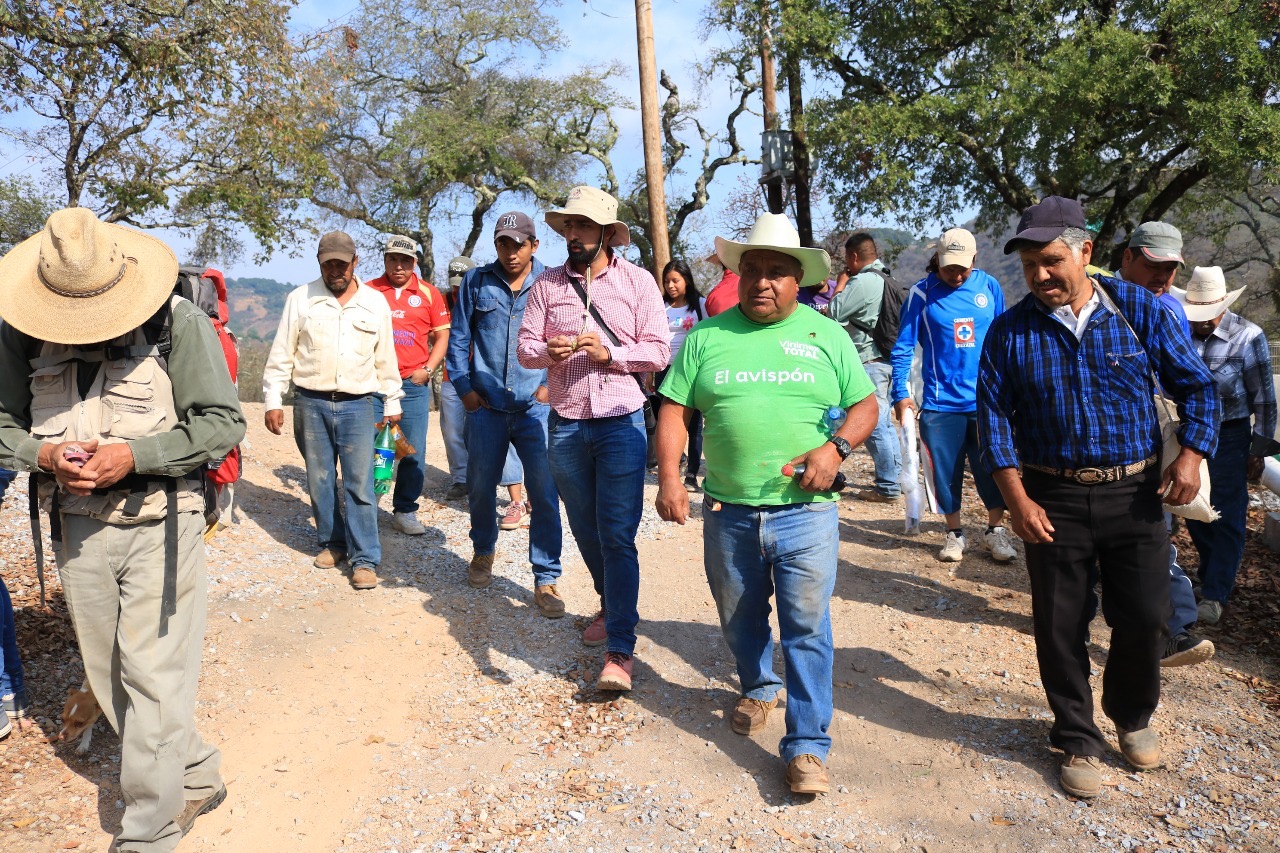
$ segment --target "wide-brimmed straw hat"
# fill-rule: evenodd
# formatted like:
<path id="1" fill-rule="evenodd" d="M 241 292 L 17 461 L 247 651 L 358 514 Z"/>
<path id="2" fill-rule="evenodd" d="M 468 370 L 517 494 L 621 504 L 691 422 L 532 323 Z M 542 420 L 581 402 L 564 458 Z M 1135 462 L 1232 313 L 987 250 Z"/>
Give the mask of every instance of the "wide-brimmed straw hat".
<path id="1" fill-rule="evenodd" d="M 1194 268 L 1186 289 L 1171 287 L 1170 292 L 1183 306 L 1189 322 L 1203 322 L 1214 319 L 1224 313 L 1239 297 L 1245 290 L 1247 285 L 1231 292 L 1227 291 L 1223 270 L 1216 266 Z"/>
<path id="2" fill-rule="evenodd" d="M 801 247 L 798 232 L 785 215 L 765 213 L 759 217 L 749 233 L 745 242 L 731 241 L 721 237 L 715 237 L 716 253 L 726 268 L 739 274 L 742 255 L 746 252 L 754 250 L 770 250 L 791 256 L 799 261 L 803 268 L 802 276 L 798 283 L 800 287 L 822 284 L 830 274 L 830 257 L 824 249 Z"/>
<path id="3" fill-rule="evenodd" d="M 89 209 L 77 207 L 57 211 L 49 217 L 43 230 L 17 245 L 0 260 L 0 318 L 22 332 L 40 340 L 70 345 L 90 344 L 111 340 L 140 326 L 158 310 L 174 290 L 179 264 L 172 250 L 161 240 L 122 226 L 100 222 Z"/>
<path id="4" fill-rule="evenodd" d="M 563 234 L 563 221 L 566 216 L 582 216 L 602 226 L 613 224 L 622 226 L 614 229 L 609 246 L 621 246 L 630 244 L 629 230 L 626 224 L 617 218 L 618 200 L 602 190 L 588 186 L 577 186 L 571 190 L 563 207 L 550 210 L 545 214 L 545 221 L 557 234 Z"/>

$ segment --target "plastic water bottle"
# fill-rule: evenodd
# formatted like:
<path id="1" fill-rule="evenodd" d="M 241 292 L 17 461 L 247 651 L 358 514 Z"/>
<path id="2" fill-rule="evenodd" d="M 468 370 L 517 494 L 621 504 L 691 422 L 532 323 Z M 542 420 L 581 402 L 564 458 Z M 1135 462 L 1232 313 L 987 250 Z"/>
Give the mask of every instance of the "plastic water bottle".
<path id="1" fill-rule="evenodd" d="M 833 405 L 827 408 L 824 412 L 822 424 L 822 428 L 828 438 L 833 437 L 843 424 L 846 417 L 846 411 L 838 406 Z"/>
<path id="2" fill-rule="evenodd" d="M 393 429 L 391 423 L 386 423 L 378 433 L 375 443 L 374 476 L 375 482 L 375 494 L 382 495 L 390 493 L 392 484 L 395 474 L 395 441 Z"/>

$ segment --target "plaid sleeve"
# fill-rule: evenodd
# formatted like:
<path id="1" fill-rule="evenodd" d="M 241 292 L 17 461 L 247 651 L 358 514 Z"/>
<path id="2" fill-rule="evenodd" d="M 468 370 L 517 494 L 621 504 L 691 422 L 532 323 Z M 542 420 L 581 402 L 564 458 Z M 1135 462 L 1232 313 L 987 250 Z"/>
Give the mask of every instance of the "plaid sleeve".
<path id="1" fill-rule="evenodd" d="M 981 462 L 989 472 L 1018 466 L 1018 457 L 1014 446 L 1011 416 L 1013 404 L 1004 339 L 1010 324 L 997 318 L 988 331 L 981 355 L 978 378 L 978 428 Z"/>

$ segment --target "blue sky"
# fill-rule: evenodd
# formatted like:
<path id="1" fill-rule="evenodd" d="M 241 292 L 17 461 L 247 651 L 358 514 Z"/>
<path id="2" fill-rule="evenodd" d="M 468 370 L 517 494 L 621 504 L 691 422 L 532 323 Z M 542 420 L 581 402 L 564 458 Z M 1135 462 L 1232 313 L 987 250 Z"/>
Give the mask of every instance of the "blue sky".
<path id="1" fill-rule="evenodd" d="M 562 6 L 547 9 L 561 26 L 568 48 L 543 60 L 540 70 L 545 74 L 568 73 L 584 65 L 597 65 L 618 61 L 625 71 L 614 86 L 638 107 L 614 114 L 621 134 L 612 158 L 620 180 L 643 166 L 640 125 L 634 8 L 633 0 L 566 0 Z M 706 85 L 693 68 L 708 48 L 700 34 L 705 0 L 654 0 L 653 7 L 657 65 L 675 79 L 685 104 L 696 100 L 701 106 L 700 117 L 709 129 L 720 129 L 731 103 L 727 82 L 722 80 Z M 317 275 L 312 252 L 313 236 L 299 235 L 298 257 L 281 252 L 263 265 L 252 261 L 254 246 L 250 243 L 241 262 L 222 266 L 230 276 L 264 276 L 291 283 L 306 282 Z M 697 240 L 710 246 L 713 235 L 722 230 L 718 206 L 728 193 L 738 191 L 742 182 L 753 184 L 759 175 L 758 166 L 724 168 L 711 188 L 712 204 L 693 224 Z M 355 0 L 302 0 L 291 15 L 291 28 L 300 32 L 325 28 L 350 18 L 359 7 Z M 12 142 L 0 141 L 0 174 L 24 174 L 36 177 L 50 166 L 13 147 Z M 437 267 L 442 267 L 460 248 L 464 235 L 441 224 L 436 235 Z M 753 157 L 757 155 L 761 125 L 758 115 L 744 115 L 738 123 L 739 135 Z M 564 245 L 554 234 L 544 233 L 539 255 L 547 263 L 557 263 L 563 258 Z M 686 175 L 667 179 L 668 203 L 676 203 L 687 194 L 691 182 Z M 182 256 L 189 242 L 179 233 L 158 231 Z M 475 254 L 482 263 L 492 258 L 492 247 L 482 238 Z M 362 275 L 376 275 L 381 269 L 376 256 L 360 266 Z M 31 118 L 20 113 L 4 116 L 4 124 L 29 122 Z M 580 175 L 584 183 L 596 182 L 600 175 L 589 170 Z M 346 227 L 341 221 L 327 221 L 327 227 Z M 353 224 L 350 229 L 354 235 L 364 227 Z M 686 156 L 696 162 L 696 148 Z M 501 201 L 493 214 L 494 219 L 503 206 Z M 759 98 L 751 107 L 759 113 Z"/>

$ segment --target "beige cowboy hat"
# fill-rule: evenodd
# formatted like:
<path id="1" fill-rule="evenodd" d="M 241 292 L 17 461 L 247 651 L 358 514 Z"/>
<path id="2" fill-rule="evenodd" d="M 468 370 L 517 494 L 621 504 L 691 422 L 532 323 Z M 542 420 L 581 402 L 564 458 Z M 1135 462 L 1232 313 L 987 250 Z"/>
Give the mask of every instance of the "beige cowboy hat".
<path id="1" fill-rule="evenodd" d="M 550 210 L 545 214 L 545 221 L 557 234 L 563 234 L 563 221 L 566 216 L 579 216 L 584 217 L 602 226 L 613 224 L 622 226 L 615 229 L 610 242 L 610 246 L 623 246 L 631 243 L 627 225 L 617 218 L 618 202 L 615 198 L 602 190 L 588 186 L 577 186 L 571 190 L 563 207 Z"/>
<path id="2" fill-rule="evenodd" d="M 69 345 L 91 344 L 114 339 L 142 325 L 162 306 L 175 287 L 179 263 L 171 249 L 160 240 L 131 229 L 99 221 L 91 211 L 80 207 L 58 210 L 49 217 L 43 230 L 17 245 L 0 260 L 0 318 L 22 332 L 40 340 Z"/>
<path id="3" fill-rule="evenodd" d="M 1223 271 L 1219 266 L 1198 267 L 1193 270 L 1185 290 L 1175 287 L 1170 288 L 1171 294 L 1183 305 L 1188 321 L 1193 323 L 1209 321 L 1221 315 L 1238 299 L 1247 286 L 1228 293 Z"/>
<path id="4" fill-rule="evenodd" d="M 739 274 L 742 255 L 751 250 L 770 250 L 791 256 L 799 261 L 803 268 L 802 278 L 797 284 L 802 287 L 824 283 L 830 272 L 830 255 L 823 249 L 801 247 L 798 232 L 785 215 L 765 213 L 759 217 L 749 233 L 745 242 L 731 241 L 721 237 L 715 237 L 716 253 L 728 269 Z"/>

